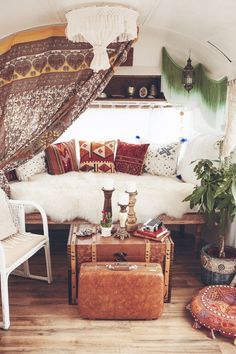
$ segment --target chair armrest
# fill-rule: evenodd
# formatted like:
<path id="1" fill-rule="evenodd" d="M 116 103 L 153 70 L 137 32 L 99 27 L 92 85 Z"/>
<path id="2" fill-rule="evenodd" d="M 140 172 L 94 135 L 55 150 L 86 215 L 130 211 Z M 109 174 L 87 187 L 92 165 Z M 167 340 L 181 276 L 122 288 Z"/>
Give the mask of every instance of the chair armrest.
<path id="1" fill-rule="evenodd" d="M 30 206 L 37 210 L 40 213 L 42 221 L 44 235 L 45 235 L 47 239 L 49 234 L 48 229 L 48 223 L 47 216 L 43 208 L 37 203 L 31 201 L 19 200 L 14 200 L 10 199 L 9 201 L 11 209 L 14 215 L 14 221 L 16 222 L 17 226 L 21 228 L 20 232 L 21 231 L 25 231 L 25 206 Z"/>

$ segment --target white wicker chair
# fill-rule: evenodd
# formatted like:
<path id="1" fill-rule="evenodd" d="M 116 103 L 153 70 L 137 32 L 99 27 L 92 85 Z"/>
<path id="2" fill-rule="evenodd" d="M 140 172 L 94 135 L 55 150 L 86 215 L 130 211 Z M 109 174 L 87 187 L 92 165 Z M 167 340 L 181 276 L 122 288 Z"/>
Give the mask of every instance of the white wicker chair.
<path id="1" fill-rule="evenodd" d="M 6 330 L 10 327 L 9 303 L 8 284 L 8 277 L 14 270 L 14 274 L 17 275 L 33 279 L 44 280 L 51 284 L 52 280 L 52 276 L 50 254 L 47 218 L 43 209 L 37 204 L 32 202 L 16 200 L 9 200 L 11 210 L 14 223 L 16 225 L 18 232 L 0 241 L 0 265 L 1 287 L 2 309 L 2 313 L 3 323 L 2 328 Z M 36 234 L 25 232 L 25 207 L 28 206 L 33 207 L 41 214 L 43 226 L 43 235 Z M 41 248 L 44 248 L 46 261 L 47 276 L 32 275 L 30 272 L 28 259 L 32 256 Z"/>

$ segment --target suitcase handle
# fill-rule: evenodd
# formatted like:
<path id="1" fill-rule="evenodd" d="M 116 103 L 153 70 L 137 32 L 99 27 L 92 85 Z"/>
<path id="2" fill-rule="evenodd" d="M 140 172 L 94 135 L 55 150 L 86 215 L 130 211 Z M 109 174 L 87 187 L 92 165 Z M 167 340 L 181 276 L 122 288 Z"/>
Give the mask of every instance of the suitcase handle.
<path id="1" fill-rule="evenodd" d="M 138 268 L 137 265 L 133 265 L 118 263 L 114 264 L 112 264 L 106 265 L 107 269 L 114 271 L 129 271 L 136 270 Z"/>

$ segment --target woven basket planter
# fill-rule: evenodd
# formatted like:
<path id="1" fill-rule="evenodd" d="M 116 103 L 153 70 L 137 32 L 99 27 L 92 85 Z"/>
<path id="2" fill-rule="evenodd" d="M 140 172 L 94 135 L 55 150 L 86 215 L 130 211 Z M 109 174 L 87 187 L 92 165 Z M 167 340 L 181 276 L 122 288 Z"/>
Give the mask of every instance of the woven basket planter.
<path id="1" fill-rule="evenodd" d="M 236 272 L 236 248 L 226 246 L 225 248 L 226 258 L 217 258 L 217 247 L 213 245 L 207 245 L 202 248 L 201 253 L 201 279 L 204 284 L 209 285 L 228 285 L 232 281 L 234 276 Z"/>

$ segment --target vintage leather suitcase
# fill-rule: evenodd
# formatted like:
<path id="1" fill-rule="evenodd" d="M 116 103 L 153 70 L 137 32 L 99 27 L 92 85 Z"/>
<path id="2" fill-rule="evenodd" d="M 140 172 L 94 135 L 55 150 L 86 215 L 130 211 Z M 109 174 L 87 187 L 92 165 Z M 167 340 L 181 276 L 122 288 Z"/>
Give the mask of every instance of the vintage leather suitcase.
<path id="1" fill-rule="evenodd" d="M 83 238 L 78 236 L 81 227 L 86 226 L 83 224 L 71 224 L 67 245 L 68 263 L 68 295 L 70 304 L 77 304 L 78 291 L 77 287 L 78 283 L 78 276 L 81 264 L 88 262 L 101 262 L 106 261 L 114 262 L 116 259 L 114 254 L 119 253 L 125 253 L 128 255 L 124 258 L 129 262 L 143 262 L 160 263 L 164 274 L 164 287 L 165 285 L 164 298 L 164 302 L 170 302 L 171 298 L 171 274 L 174 249 L 174 244 L 170 236 L 162 243 L 136 237 L 132 237 L 122 240 L 112 237 L 101 237 L 100 234 L 96 234 L 92 237 L 87 237 Z M 86 224 L 87 227 L 92 225 L 90 224 Z"/>
<path id="2" fill-rule="evenodd" d="M 155 319 L 159 318 L 162 313 L 163 309 L 164 298 L 163 294 L 164 288 L 164 278 L 160 264 L 150 263 L 114 263 L 99 262 L 95 263 L 86 263 L 81 265 L 78 283 L 78 305 L 80 317 L 88 319 Z"/>

